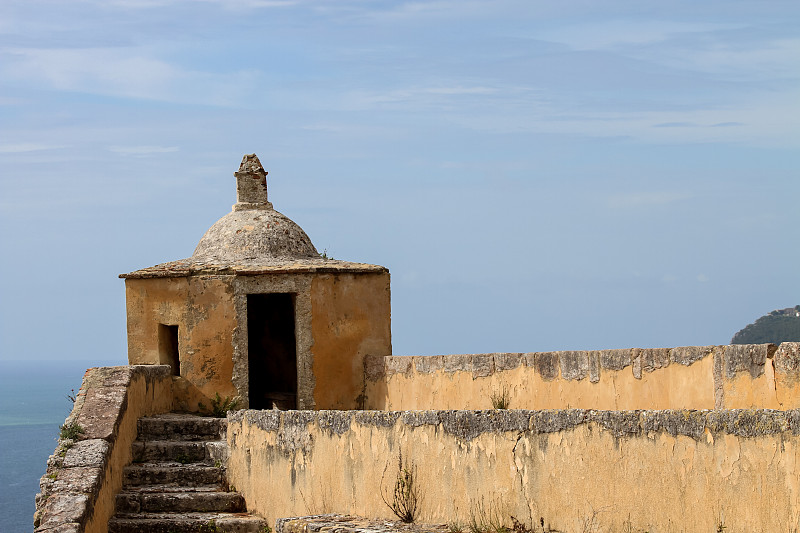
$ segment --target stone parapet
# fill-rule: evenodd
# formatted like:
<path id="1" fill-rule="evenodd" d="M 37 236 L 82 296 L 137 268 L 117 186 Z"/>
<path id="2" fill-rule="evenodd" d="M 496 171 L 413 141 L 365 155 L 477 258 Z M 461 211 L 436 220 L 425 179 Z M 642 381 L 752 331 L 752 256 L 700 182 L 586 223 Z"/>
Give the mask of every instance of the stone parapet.
<path id="1" fill-rule="evenodd" d="M 312 443 L 310 427 L 315 427 L 331 436 L 341 436 L 361 428 L 409 428 L 432 427 L 463 442 L 467 442 L 485 434 L 499 434 L 511 432 L 525 432 L 534 435 L 547 434 L 571 430 L 583 425 L 592 424 L 618 437 L 631 436 L 654 436 L 661 433 L 701 440 L 708 434 L 718 438 L 724 435 L 740 437 L 755 437 L 782 434 L 800 436 L 800 410 L 783 411 L 764 409 L 706 410 L 652 410 L 610 411 L 575 409 L 556 410 L 443 410 L 387 412 L 369 411 L 306 411 L 244 410 L 232 412 L 228 415 L 229 426 L 245 424 L 276 435 L 275 447 L 284 452 L 292 452 L 303 449 L 310 452 Z"/>
<path id="2" fill-rule="evenodd" d="M 136 422 L 141 416 L 169 411 L 172 407 L 171 370 L 168 366 L 141 365 L 92 368 L 87 371 L 71 412 L 66 420 L 54 454 L 48 459 L 46 472 L 40 482 L 41 493 L 37 495 L 34 525 L 36 533 L 54 532 L 64 533 L 105 532 L 108 520 L 114 511 L 114 496 L 122 485 L 122 469 L 131 459 L 131 444 L 136 436 Z"/>
<path id="3" fill-rule="evenodd" d="M 240 411 L 229 415 L 229 481 L 244 495 L 249 509 L 271 520 L 288 516 L 319 515 L 340 512 L 387 521 L 396 521 L 389 506 L 399 477 L 410 471 L 420 498 L 416 522 L 460 525 L 465 531 L 473 518 L 513 528 L 515 519 L 531 530 L 583 531 L 589 522 L 593 531 L 711 531 L 716 530 L 787 531 L 797 527 L 800 514 L 800 410 L 674 410 L 606 411 L 571 409 L 563 410 L 406 411 L 400 412 L 339 411 Z M 327 519 L 279 519 L 278 531 L 362 531 L 358 526 Z"/>
<path id="4" fill-rule="evenodd" d="M 492 407 L 491 396 L 506 394 L 512 408 L 539 409 L 587 408 L 617 410 L 640 409 L 687 409 L 760 408 L 787 409 L 800 407 L 800 342 L 782 344 L 703 346 L 645 349 L 636 348 L 611 350 L 473 354 L 426 356 L 371 356 L 366 358 L 364 392 L 366 408 L 392 410 L 415 409 L 478 409 Z"/>

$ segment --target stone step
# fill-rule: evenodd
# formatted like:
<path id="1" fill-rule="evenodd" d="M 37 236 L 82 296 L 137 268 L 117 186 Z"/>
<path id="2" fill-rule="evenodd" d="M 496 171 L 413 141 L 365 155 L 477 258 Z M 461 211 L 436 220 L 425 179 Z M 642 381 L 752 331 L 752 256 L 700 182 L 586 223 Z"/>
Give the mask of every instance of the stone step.
<path id="1" fill-rule="evenodd" d="M 207 440 L 224 440 L 227 428 L 227 420 L 223 418 L 215 418 L 171 413 L 162 415 L 141 418 L 138 422 L 138 440 L 184 440 L 188 441 Z"/>
<path id="2" fill-rule="evenodd" d="M 186 464 L 141 463 L 124 467 L 124 486 L 147 485 L 176 486 L 190 487 L 204 485 L 224 485 L 226 477 L 224 468 L 209 465 L 193 464 Z"/>
<path id="3" fill-rule="evenodd" d="M 247 514 L 244 498 L 237 492 L 228 492 L 224 465 L 227 459 L 226 420 L 188 415 L 168 414 L 143 418 L 138 421 L 138 439 L 132 445 L 133 463 L 124 469 L 123 489 L 116 497 L 116 515 L 108 522 L 108 533 L 264 533 L 269 530 L 264 519 Z"/>
<path id="4" fill-rule="evenodd" d="M 183 441 L 161 440 L 152 440 L 150 441 L 136 441 L 132 443 L 132 454 L 134 462 L 166 462 L 183 464 L 196 463 L 203 463 L 212 464 L 217 461 L 224 463 L 227 450 L 227 441 Z"/>
<path id="5" fill-rule="evenodd" d="M 246 510 L 245 502 L 241 494 L 234 492 L 204 491 L 170 491 L 160 492 L 138 491 L 129 491 L 125 490 L 116 496 L 116 513 L 164 512 L 242 512 Z"/>
<path id="6" fill-rule="evenodd" d="M 214 533 L 220 532 L 231 533 L 264 533 L 268 530 L 268 524 L 264 519 L 243 513 L 200 513 L 191 512 L 168 514 L 161 513 L 117 514 L 108 522 L 108 533 Z"/>
<path id="7" fill-rule="evenodd" d="M 157 484 L 135 485 L 126 485 L 124 490 L 128 492 L 142 493 L 173 492 L 229 492 L 223 482 L 216 484 L 206 484 L 190 486 L 179 486 L 172 484 Z"/>

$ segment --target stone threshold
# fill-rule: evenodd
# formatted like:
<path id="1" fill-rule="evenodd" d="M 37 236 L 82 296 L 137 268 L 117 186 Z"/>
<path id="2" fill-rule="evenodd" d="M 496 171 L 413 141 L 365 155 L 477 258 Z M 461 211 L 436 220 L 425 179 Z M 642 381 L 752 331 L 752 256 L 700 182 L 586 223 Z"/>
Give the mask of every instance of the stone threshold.
<path id="1" fill-rule="evenodd" d="M 275 533 L 315 533 L 319 532 L 332 533 L 447 533 L 451 530 L 446 524 L 430 524 L 406 523 L 384 519 L 371 519 L 350 515 L 330 514 L 282 518 L 276 519 Z"/>

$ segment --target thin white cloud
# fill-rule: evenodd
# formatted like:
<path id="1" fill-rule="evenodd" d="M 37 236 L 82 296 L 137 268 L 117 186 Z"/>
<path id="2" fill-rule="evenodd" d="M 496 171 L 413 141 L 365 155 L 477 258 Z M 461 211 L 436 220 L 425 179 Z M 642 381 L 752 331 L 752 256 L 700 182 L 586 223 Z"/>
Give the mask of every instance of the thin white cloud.
<path id="1" fill-rule="evenodd" d="M 800 62 L 800 38 L 790 38 L 772 39 L 767 35 L 758 41 L 750 43 L 745 46 L 733 40 L 709 39 L 710 42 L 699 48 L 696 43 L 687 44 L 678 43 L 657 51 L 647 51 L 647 57 L 666 66 L 743 80 L 784 78 L 796 80 Z"/>

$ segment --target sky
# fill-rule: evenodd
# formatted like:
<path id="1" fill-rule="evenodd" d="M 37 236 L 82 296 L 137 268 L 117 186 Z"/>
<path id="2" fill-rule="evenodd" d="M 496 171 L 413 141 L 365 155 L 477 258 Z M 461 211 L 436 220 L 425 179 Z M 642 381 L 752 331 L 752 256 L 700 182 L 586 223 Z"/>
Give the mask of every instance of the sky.
<path id="1" fill-rule="evenodd" d="M 244 153 L 257 153 L 268 174 L 270 201 L 307 231 L 319 251 L 335 258 L 385 265 L 392 273 L 393 352 L 398 355 L 536 351 L 727 344 L 735 332 L 769 311 L 800 304 L 798 200 L 800 196 L 800 3 L 793 1 L 492 1 L 134 0 L 2 0 L 0 16 L 0 361 L 88 360 L 102 365 L 126 363 L 124 283 L 117 274 L 190 256 L 201 235 L 236 202 L 234 173 Z"/>

